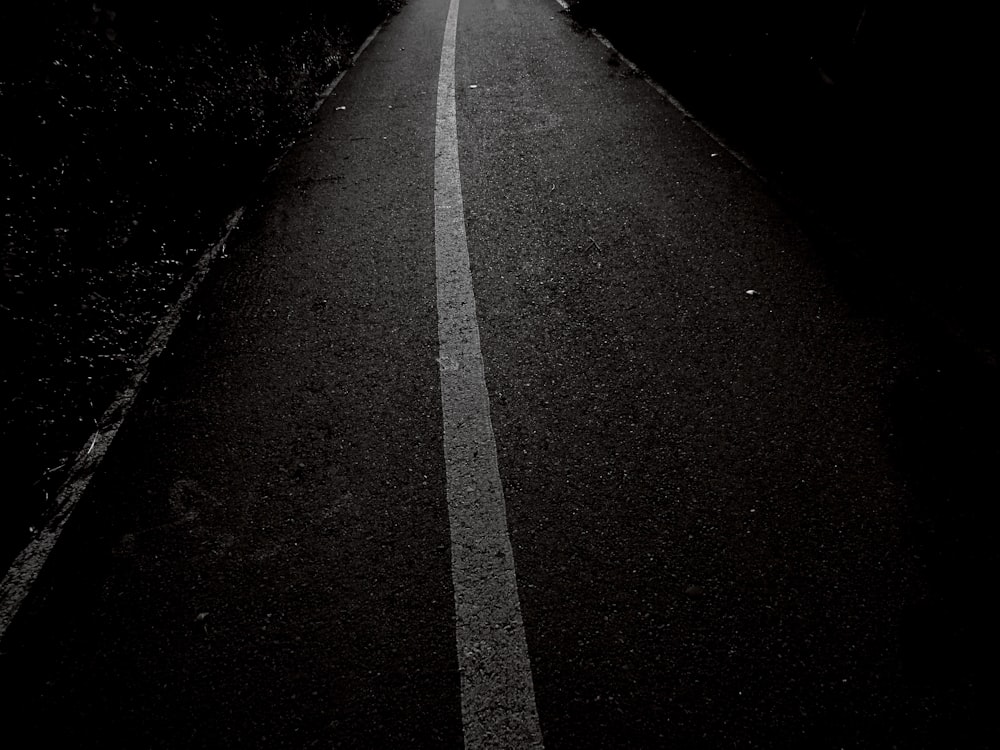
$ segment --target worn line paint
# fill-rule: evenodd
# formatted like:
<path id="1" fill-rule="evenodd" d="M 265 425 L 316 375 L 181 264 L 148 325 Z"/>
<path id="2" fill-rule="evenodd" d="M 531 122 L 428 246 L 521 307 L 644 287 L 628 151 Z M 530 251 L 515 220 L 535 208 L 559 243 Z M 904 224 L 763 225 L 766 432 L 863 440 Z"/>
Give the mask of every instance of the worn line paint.
<path id="1" fill-rule="evenodd" d="M 459 0 L 451 0 L 444 33 L 438 87 L 435 150 L 434 213 L 440 372 L 447 491 L 452 547 L 452 566 L 456 613 L 456 636 L 461 685 L 462 712 L 465 747 L 474 750 L 498 748 L 539 748 L 543 746 L 519 599 L 485 378 L 466 238 L 458 156 L 455 92 L 455 54 Z"/>

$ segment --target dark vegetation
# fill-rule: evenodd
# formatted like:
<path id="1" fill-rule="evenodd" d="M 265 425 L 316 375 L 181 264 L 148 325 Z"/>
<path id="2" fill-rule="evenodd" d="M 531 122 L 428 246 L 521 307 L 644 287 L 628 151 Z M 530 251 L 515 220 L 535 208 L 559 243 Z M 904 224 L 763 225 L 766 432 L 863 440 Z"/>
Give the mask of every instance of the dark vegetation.
<path id="1" fill-rule="evenodd" d="M 4 203 L 4 240 L 0 269 L 0 323 L 5 351 L 0 359 L 0 422 L 3 477 L 0 563 L 7 563 L 49 512 L 68 467 L 116 393 L 129 381 L 133 364 L 167 305 L 175 300 L 196 259 L 222 234 L 227 217 L 245 202 L 275 160 L 308 123 L 319 91 L 349 60 L 358 43 L 402 0 L 295 0 L 252 6 L 204 0 L 124 0 L 100 4 L 80 0 L 38 0 L 7 4 L 2 16 L 7 38 L 0 48 L 0 108 L 4 112 L 5 136 L 0 147 L 0 186 Z"/>

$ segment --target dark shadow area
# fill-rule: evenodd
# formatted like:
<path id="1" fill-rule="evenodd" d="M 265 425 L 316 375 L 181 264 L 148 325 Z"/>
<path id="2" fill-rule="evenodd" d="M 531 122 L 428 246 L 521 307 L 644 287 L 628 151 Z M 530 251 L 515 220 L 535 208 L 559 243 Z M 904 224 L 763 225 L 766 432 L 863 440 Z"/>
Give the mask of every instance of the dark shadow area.
<path id="1" fill-rule="evenodd" d="M 1000 484 L 997 473 L 1000 461 L 997 427 L 1000 422 L 1000 390 L 996 370 L 955 341 L 922 340 L 917 362 L 902 377 L 891 394 L 889 403 L 895 434 L 896 459 L 912 486 L 914 500 L 906 530 L 920 569 L 919 595 L 911 601 L 902 629 L 901 668 L 913 710 L 928 719 L 929 735 L 911 738 L 915 747 L 995 747 L 1000 735 L 993 721 L 992 687 L 1000 660 L 996 635 L 997 625 L 991 597 L 1000 558 L 995 536 L 1000 520 Z"/>
<path id="2" fill-rule="evenodd" d="M 842 269 L 844 280 L 869 285 L 862 275 L 877 275 L 881 296 L 892 295 L 887 307 L 905 315 L 927 315 L 975 340 L 975 345 L 996 352 L 998 342 L 993 286 L 999 266 L 996 251 L 982 240 L 988 209 L 981 175 L 987 148 L 984 101 L 986 60 L 985 19 L 942 8 L 866 2 L 805 4 L 765 3 L 705 3 L 666 8 L 653 0 L 578 0 L 572 7 L 573 18 L 584 27 L 598 29 L 677 98 L 695 116 L 753 163 L 773 187 L 796 207 L 849 241 L 830 262 Z"/>
<path id="3" fill-rule="evenodd" d="M 884 317 L 902 332 L 911 355 L 886 394 L 895 462 L 914 495 L 904 529 L 921 575 L 901 626 L 899 710 L 893 732 L 908 747 L 992 747 L 1000 739 L 991 721 L 991 687 L 999 662 L 989 591 L 1000 562 L 994 537 L 999 523 L 1000 391 L 997 356 L 1000 332 L 996 310 L 997 251 L 989 240 L 986 168 L 991 141 L 985 127 L 986 21 L 950 8 L 882 3 L 760 4 L 703 3 L 668 8 L 652 0 L 580 0 L 571 7 L 574 19 L 585 28 L 596 28 L 675 96 L 693 115 L 751 161 L 771 187 L 815 231 L 824 261 L 857 312 Z"/>

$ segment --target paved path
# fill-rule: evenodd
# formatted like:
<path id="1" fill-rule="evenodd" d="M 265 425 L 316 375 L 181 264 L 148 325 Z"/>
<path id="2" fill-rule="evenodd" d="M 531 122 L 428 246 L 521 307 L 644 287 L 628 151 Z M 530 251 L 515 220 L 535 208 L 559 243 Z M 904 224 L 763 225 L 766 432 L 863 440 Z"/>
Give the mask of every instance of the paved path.
<path id="1" fill-rule="evenodd" d="M 922 366 L 905 336 L 842 288 L 824 262 L 832 242 L 803 228 L 738 160 L 544 0 L 412 0 L 372 42 L 247 213 L 113 446 L 37 586 L 2 642 L 0 681 L 6 726 L 69 747 L 459 747 L 707 747 L 915 747 L 943 736 L 969 745 L 985 700 L 971 647 L 934 656 L 944 635 L 984 644 L 977 605 L 942 593 L 939 576 L 955 562 L 927 559 L 922 480 L 900 435 L 900 392 Z"/>

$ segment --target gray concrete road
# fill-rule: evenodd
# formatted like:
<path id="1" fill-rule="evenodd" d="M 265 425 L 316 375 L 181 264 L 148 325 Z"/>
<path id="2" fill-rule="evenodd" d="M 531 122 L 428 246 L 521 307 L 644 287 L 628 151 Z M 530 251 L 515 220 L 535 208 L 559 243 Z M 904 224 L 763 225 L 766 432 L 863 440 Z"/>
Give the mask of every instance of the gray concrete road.
<path id="1" fill-rule="evenodd" d="M 481 351 L 492 433 L 446 456 L 447 405 L 460 401 L 448 374 L 465 366 L 443 347 L 443 318 L 463 306 L 442 294 L 441 77 L 448 0 L 412 0 L 379 34 L 323 107 L 311 134 L 292 151 L 248 212 L 126 423 L 29 599 L 0 645 L 5 731 L 76 748 L 460 747 L 529 746 L 470 729 L 490 710 L 502 714 L 496 726 L 535 725 L 548 748 L 795 748 L 989 746 L 982 711 L 995 654 L 980 600 L 995 553 L 972 552 L 988 516 L 967 503 L 989 453 L 944 455 L 938 473 L 928 463 L 947 420 L 927 404 L 957 380 L 909 334 L 829 272 L 835 241 L 802 225 L 741 163 L 545 0 L 460 0 L 453 71 L 461 197 L 479 340 L 461 339 L 471 358 Z M 455 561 L 478 543 L 457 535 L 453 461 L 471 465 L 495 449 L 507 526 L 482 532 L 497 535 L 496 570 L 471 552 L 468 571 Z M 528 672 L 517 665 L 491 631 L 517 632 L 527 646 Z M 515 615 L 483 596 L 508 596 L 489 582 L 516 571 Z M 958 430 L 942 439 L 972 446 L 972 433 Z"/>

